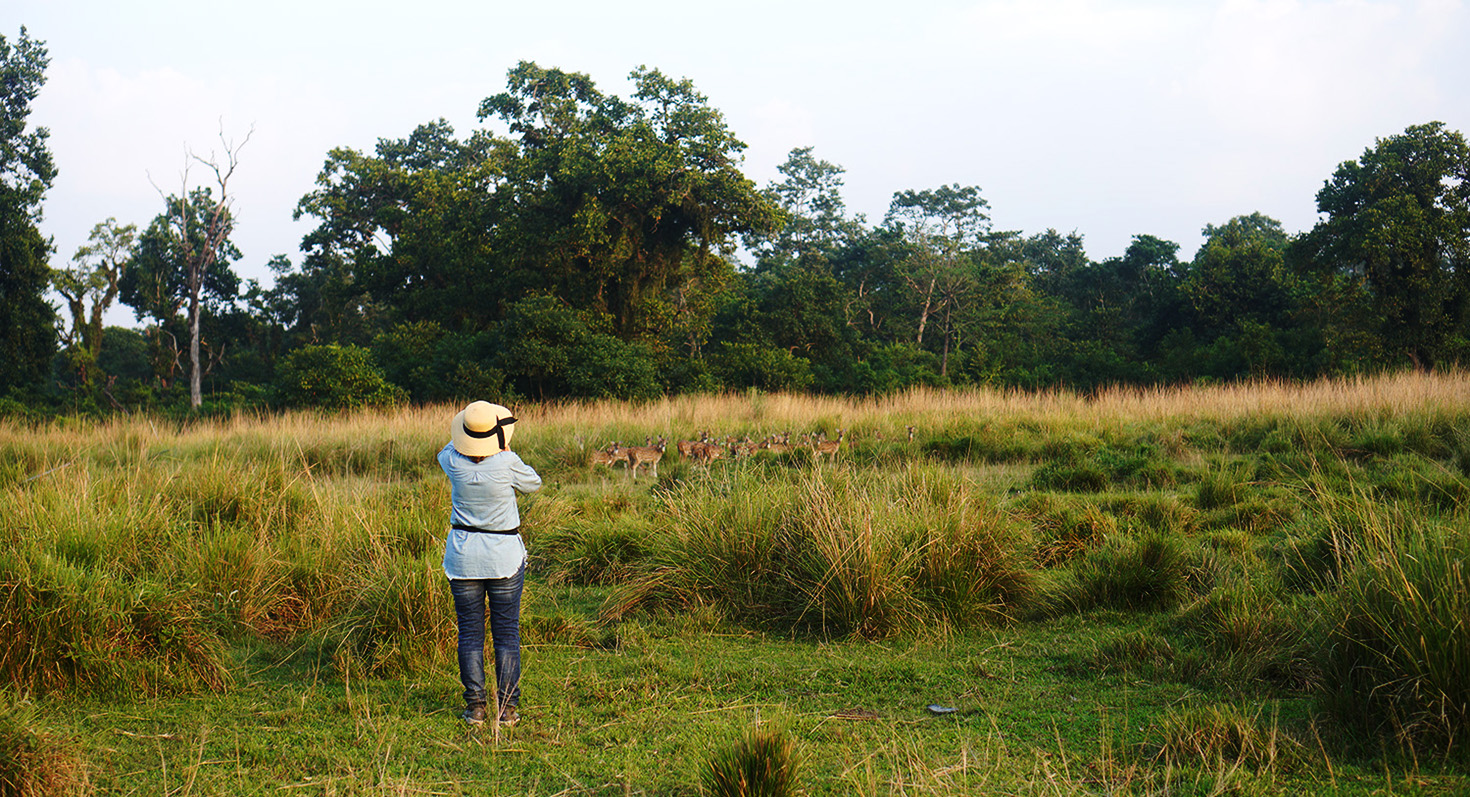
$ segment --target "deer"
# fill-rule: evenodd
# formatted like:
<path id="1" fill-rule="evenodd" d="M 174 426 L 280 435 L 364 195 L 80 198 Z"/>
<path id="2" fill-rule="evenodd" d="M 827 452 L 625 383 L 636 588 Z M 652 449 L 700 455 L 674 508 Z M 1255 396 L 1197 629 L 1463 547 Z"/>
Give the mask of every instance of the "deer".
<path id="1" fill-rule="evenodd" d="M 613 464 L 620 461 L 627 465 L 629 461 L 628 449 L 621 447 L 619 441 L 615 441 L 605 449 L 594 450 L 591 454 L 590 465 L 594 467 L 600 465 L 611 468 Z"/>
<path id="2" fill-rule="evenodd" d="M 657 480 L 657 466 L 663 455 L 666 445 L 665 437 L 661 436 L 656 444 L 649 445 L 651 438 L 645 439 L 645 446 L 628 448 L 628 461 L 632 479 L 636 481 L 638 468 L 643 465 L 650 465 L 653 477 Z"/>
<path id="3" fill-rule="evenodd" d="M 701 431 L 699 440 L 684 440 L 676 442 L 676 449 L 681 458 L 698 458 L 699 447 L 708 441 L 708 431 Z"/>
<path id="4" fill-rule="evenodd" d="M 727 451 L 724 445 L 714 442 L 705 441 L 697 443 L 692 454 L 694 458 L 703 462 L 708 466 L 713 460 L 723 458 Z"/>
<path id="5" fill-rule="evenodd" d="M 750 457 L 758 450 L 759 446 L 751 441 L 750 437 L 747 435 L 741 441 L 733 443 L 731 449 L 734 458 Z"/>
<path id="6" fill-rule="evenodd" d="M 812 448 L 814 461 L 823 456 L 828 456 L 835 462 L 840 449 L 841 443 L 845 433 L 845 430 L 839 428 L 836 440 L 829 441 L 824 439 L 819 439 L 813 443 Z"/>

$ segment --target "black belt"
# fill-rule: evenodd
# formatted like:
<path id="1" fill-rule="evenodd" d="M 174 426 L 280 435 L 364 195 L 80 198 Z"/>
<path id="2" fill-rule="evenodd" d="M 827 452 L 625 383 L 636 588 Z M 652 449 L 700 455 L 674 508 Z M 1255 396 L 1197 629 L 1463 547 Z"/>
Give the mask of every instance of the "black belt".
<path id="1" fill-rule="evenodd" d="M 452 528 L 463 531 L 475 533 L 497 534 L 504 535 L 515 535 L 519 534 L 519 526 L 514 528 L 503 530 L 498 530 L 484 529 L 463 524 L 452 524 Z"/>

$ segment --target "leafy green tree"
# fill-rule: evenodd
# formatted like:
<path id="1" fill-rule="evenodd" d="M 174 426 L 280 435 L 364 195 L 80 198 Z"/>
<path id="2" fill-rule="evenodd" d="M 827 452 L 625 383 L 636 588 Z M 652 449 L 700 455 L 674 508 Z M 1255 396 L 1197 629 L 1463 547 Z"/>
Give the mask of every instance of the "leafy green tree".
<path id="1" fill-rule="evenodd" d="M 957 309 L 963 311 L 979 294 L 975 263 L 971 255 L 980 245 L 989 229 L 988 205 L 976 187 L 954 184 L 932 190 L 899 192 L 894 195 L 884 223 L 896 230 L 910 247 L 910 252 L 900 265 L 898 276 L 909 290 L 915 328 L 914 345 L 922 347 L 931 319 L 940 321 L 942 340 L 941 375 L 947 375 L 950 349 L 955 337 L 954 315 Z"/>
<path id="2" fill-rule="evenodd" d="M 1178 290 L 1183 268 L 1177 257 L 1178 244 L 1149 235 L 1135 236 L 1124 254 L 1074 271 L 1061 282 L 1061 292 L 1071 306 L 1067 336 L 1074 346 L 1067 368 L 1067 381 L 1078 386 L 1092 387 L 1109 383 L 1146 383 L 1158 378 L 1152 367 L 1158 341 L 1171 330 L 1190 324 Z"/>
<path id="3" fill-rule="evenodd" d="M 1235 376 L 1241 368 L 1254 375 L 1304 375 L 1311 368 L 1306 359 L 1309 353 L 1298 350 L 1302 342 L 1301 307 L 1296 282 L 1285 261 L 1289 240 L 1279 221 L 1258 213 L 1233 218 L 1222 226 L 1207 225 L 1204 230 L 1206 240 L 1188 268 L 1180 287 L 1196 314 L 1195 333 L 1203 340 L 1227 341 L 1244 365 L 1230 367 L 1230 373 L 1214 373 L 1210 376 Z"/>
<path id="4" fill-rule="evenodd" d="M 499 340 L 494 364 L 520 393 L 536 397 L 569 396 L 591 398 L 651 398 L 663 393 L 664 385 L 657 370 L 654 352 L 647 345 L 626 341 L 586 323 L 584 315 L 554 296 L 530 296 L 509 306 L 505 321 L 498 325 Z"/>
<path id="5" fill-rule="evenodd" d="M 118 296 L 120 282 L 136 238 L 136 226 L 131 224 L 119 226 L 113 217 L 93 227 L 86 244 L 78 248 L 68 268 L 52 270 L 51 284 L 65 300 L 71 317 L 71 327 L 62 334 L 74 366 L 83 385 L 90 385 L 94 376 L 94 367 L 100 356 L 103 344 L 103 315 Z"/>
<path id="6" fill-rule="evenodd" d="M 610 318 L 612 333 L 627 341 L 660 335 L 669 324 L 671 291 L 696 285 L 717 292 L 729 278 L 731 253 L 738 236 L 775 226 L 775 210 L 739 169 L 743 145 L 689 80 L 672 80 L 658 71 L 640 67 L 630 75 L 636 87 L 631 102 L 599 92 L 587 75 L 543 68 L 525 61 L 510 71 L 507 91 L 484 100 L 479 118 L 498 117 L 514 134 L 504 161 L 504 180 L 491 199 L 498 255 L 508 259 L 510 271 L 538 273 L 546 292 Z"/>
<path id="7" fill-rule="evenodd" d="M 26 129 L 31 106 L 45 80 L 44 72 L 50 61 L 44 43 L 30 38 L 23 26 L 13 44 L 0 34 L 0 341 L 0 391 L 37 386 L 45 380 L 56 348 L 55 311 L 44 298 L 51 274 L 47 263 L 51 245 L 39 232 L 42 199 L 57 174 L 46 143 L 50 133 L 43 127 Z"/>
<path id="8" fill-rule="evenodd" d="M 713 355 L 713 368 L 727 387 L 753 387 L 769 391 L 800 391 L 810 387 L 813 379 L 809 362 L 785 350 L 753 343 L 735 342 L 722 342 Z"/>
<path id="9" fill-rule="evenodd" d="M 743 234 L 774 228 L 778 213 L 739 171 L 743 147 L 692 84 L 641 68 L 633 73 L 635 92 L 629 100 L 602 93 L 587 76 L 523 63 L 509 72 L 506 91 L 483 100 L 479 117 L 503 122 L 509 137 L 479 131 L 460 141 L 443 121 L 420 127 L 407 140 L 380 140 L 373 155 L 333 149 L 313 191 L 298 204 L 297 214 L 317 217 L 320 225 L 302 242 L 307 254 L 301 270 L 283 282 L 295 295 L 298 335 L 368 341 L 398 324 L 437 323 L 450 335 L 486 330 L 506 320 L 514 304 L 528 297 L 554 297 L 570 307 L 589 332 L 646 344 L 657 358 L 670 346 L 699 357 L 719 295 L 732 279 L 734 242 Z M 545 390 L 532 362 L 520 376 Z"/>
<path id="10" fill-rule="evenodd" d="M 747 245 L 756 253 L 758 264 L 793 262 L 812 256 L 828 256 L 862 231 L 862 220 L 847 218 L 845 202 L 841 195 L 844 169 L 829 162 L 814 158 L 811 146 L 792 150 L 778 170 L 783 177 L 762 192 L 781 212 L 781 226 L 775 230 L 759 231 L 745 238 Z"/>
<path id="11" fill-rule="evenodd" d="M 1424 369 L 1452 359 L 1466 342 L 1467 305 L 1470 301 L 1470 147 L 1461 133 L 1449 130 L 1440 121 L 1409 127 L 1401 134 L 1378 140 L 1358 159 L 1342 163 L 1317 195 L 1318 211 L 1326 216 L 1295 244 L 1296 262 L 1329 284 L 1322 289 L 1341 300 L 1360 299 L 1371 312 L 1355 312 L 1359 318 L 1373 317 L 1385 347 Z M 1355 313 L 1350 302 L 1341 301 L 1342 312 Z"/>
<path id="12" fill-rule="evenodd" d="M 308 337 L 366 341 L 396 323 L 440 323 L 451 329 L 482 326 L 500 316 L 501 302 L 535 284 L 535 274 L 507 274 L 494 249 L 490 198 L 502 179 L 495 154 L 498 143 L 486 133 L 475 133 L 463 142 L 455 138 L 453 128 L 442 119 L 419 127 L 406 139 L 380 139 L 372 156 L 345 147 L 332 150 L 317 180 L 318 189 L 301 198 L 294 215 L 319 218 L 319 226 L 305 237 L 301 246 L 307 254 L 301 271 L 282 282 L 295 296 L 297 330 Z"/>

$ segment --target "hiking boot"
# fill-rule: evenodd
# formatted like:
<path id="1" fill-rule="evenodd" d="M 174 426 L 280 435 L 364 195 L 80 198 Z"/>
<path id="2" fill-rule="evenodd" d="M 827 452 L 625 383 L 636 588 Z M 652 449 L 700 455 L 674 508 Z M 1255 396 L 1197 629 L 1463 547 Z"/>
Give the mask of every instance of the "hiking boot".
<path id="1" fill-rule="evenodd" d="M 478 726 L 484 724 L 488 715 L 487 707 L 483 704 L 471 704 L 461 713 L 460 718 L 465 722 L 473 726 Z"/>
<path id="2" fill-rule="evenodd" d="M 508 706 L 502 709 L 499 719 L 499 724 L 506 726 L 514 726 L 519 720 L 519 716 L 516 707 L 512 706 Z"/>

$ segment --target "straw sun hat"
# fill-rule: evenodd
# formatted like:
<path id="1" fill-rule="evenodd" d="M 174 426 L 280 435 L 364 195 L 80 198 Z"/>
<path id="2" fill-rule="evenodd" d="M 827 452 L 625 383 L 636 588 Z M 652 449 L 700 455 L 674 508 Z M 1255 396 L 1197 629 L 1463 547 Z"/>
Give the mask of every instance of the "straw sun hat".
<path id="1" fill-rule="evenodd" d="M 517 421 L 506 407 L 483 401 L 477 401 L 470 404 L 455 416 L 451 426 L 452 444 L 456 451 L 468 457 L 486 457 L 507 450 Z"/>

